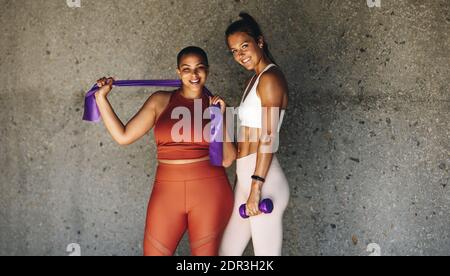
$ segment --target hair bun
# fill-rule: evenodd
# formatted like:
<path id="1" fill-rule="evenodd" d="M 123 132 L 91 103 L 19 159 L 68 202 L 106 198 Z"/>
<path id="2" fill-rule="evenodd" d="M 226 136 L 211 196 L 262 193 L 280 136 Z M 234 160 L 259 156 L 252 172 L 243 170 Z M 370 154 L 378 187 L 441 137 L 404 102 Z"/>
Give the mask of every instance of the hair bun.
<path id="1" fill-rule="evenodd" d="M 253 24 L 257 24 L 255 19 L 249 14 L 245 12 L 241 12 L 239 15 L 239 17 L 243 18 L 241 19 L 244 20 L 248 22 Z"/>
<path id="2" fill-rule="evenodd" d="M 256 20 L 249 14 L 246 12 L 240 12 L 239 16 L 240 16 L 242 20 L 251 26 L 256 32 L 255 34 L 258 36 L 262 35 L 262 32 L 260 27 Z"/>

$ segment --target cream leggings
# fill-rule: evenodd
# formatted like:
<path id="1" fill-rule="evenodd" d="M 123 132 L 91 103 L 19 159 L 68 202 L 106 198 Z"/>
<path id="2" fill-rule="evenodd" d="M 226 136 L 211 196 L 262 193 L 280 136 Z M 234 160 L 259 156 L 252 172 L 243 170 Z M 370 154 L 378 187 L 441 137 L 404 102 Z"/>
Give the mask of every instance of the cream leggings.
<path id="1" fill-rule="evenodd" d="M 247 202 L 250 193 L 252 180 L 251 177 L 254 173 L 256 165 L 257 154 L 253 154 L 237 160 L 237 184 L 235 188 L 235 198 L 233 210 L 230 221 L 227 226 L 220 246 L 219 255 L 224 256 L 241 256 L 249 243 L 250 239 L 252 239 L 255 256 L 281 256 L 282 252 L 283 234 L 283 215 L 289 200 L 289 185 L 280 165 L 276 157 L 274 157 L 265 182 L 262 189 L 262 199 L 270 198 L 274 204 L 274 211 L 270 214 L 263 214 L 245 219 L 241 218 L 239 214 L 239 206 Z"/>

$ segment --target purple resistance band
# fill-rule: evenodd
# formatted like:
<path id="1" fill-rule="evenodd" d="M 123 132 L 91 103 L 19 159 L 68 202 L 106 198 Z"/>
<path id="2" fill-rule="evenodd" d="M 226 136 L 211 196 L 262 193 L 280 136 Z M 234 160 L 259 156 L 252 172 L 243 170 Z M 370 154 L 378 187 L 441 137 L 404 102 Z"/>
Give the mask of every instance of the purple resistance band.
<path id="1" fill-rule="evenodd" d="M 223 158 L 223 136 L 223 124 L 222 115 L 220 111 L 220 105 L 215 105 L 216 108 L 210 108 L 211 116 L 211 132 L 209 150 L 210 163 L 215 166 L 222 166 Z M 181 87 L 182 83 L 181 80 L 119 80 L 114 82 L 113 86 L 124 87 L 132 87 L 141 86 L 145 87 L 149 86 L 154 87 Z M 101 116 L 95 98 L 95 94 L 99 88 L 96 83 L 85 95 L 85 106 L 83 120 L 96 123 L 101 121 Z M 210 97 L 214 95 L 205 87 L 203 92 Z"/>

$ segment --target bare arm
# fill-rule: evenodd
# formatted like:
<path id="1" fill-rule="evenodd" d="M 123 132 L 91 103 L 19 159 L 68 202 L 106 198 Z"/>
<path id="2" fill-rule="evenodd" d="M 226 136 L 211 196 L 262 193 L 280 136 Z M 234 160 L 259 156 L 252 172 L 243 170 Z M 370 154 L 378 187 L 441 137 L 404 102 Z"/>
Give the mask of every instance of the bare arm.
<path id="1" fill-rule="evenodd" d="M 276 152 L 278 145 L 278 129 L 280 113 L 283 107 L 283 99 L 287 92 L 287 85 L 283 77 L 278 73 L 271 72 L 264 74 L 261 78 L 258 88 L 259 96 L 260 96 L 263 109 L 262 118 L 262 134 L 259 141 L 258 148 L 256 166 L 254 175 L 264 178 L 266 178 L 272 162 L 274 153 Z M 247 204 L 248 212 L 251 215 L 256 215 L 260 214 L 259 207 L 259 203 L 261 199 L 261 192 L 263 184 L 261 181 L 252 180 L 251 191 Z"/>
<path id="2" fill-rule="evenodd" d="M 156 105 L 155 94 L 149 97 L 140 110 L 125 126 L 117 116 L 107 98 L 108 93 L 111 91 L 113 80 L 103 78 L 97 82 L 100 88 L 100 90 L 95 94 L 97 104 L 105 125 L 114 140 L 121 145 L 130 145 L 142 137 L 153 128 L 156 118 Z"/>

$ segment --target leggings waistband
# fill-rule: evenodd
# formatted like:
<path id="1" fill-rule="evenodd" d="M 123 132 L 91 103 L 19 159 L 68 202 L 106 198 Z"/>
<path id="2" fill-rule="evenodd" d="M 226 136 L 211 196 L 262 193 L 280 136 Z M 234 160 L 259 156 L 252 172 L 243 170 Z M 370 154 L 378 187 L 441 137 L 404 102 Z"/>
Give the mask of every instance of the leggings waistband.
<path id="1" fill-rule="evenodd" d="M 156 175 L 156 180 L 175 181 L 187 181 L 191 180 L 212 178 L 217 177 L 226 176 L 225 168 L 211 165 L 210 160 L 205 161 L 185 164 L 166 164 L 160 163 L 157 168 Z"/>

